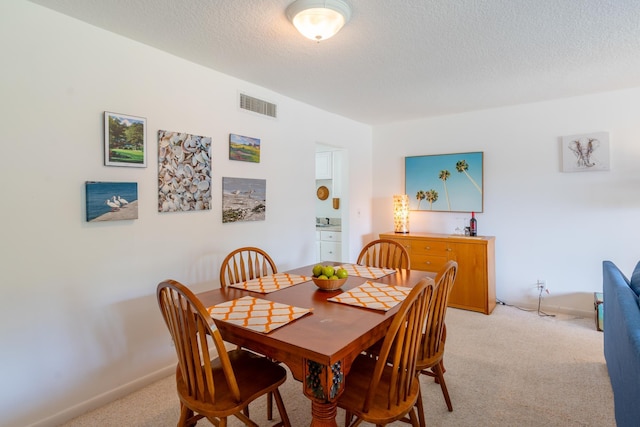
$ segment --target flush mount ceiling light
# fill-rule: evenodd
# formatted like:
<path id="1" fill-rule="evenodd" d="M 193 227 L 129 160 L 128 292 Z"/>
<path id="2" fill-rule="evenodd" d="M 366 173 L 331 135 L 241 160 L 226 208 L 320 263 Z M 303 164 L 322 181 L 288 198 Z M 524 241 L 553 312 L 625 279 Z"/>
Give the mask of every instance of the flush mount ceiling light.
<path id="1" fill-rule="evenodd" d="M 297 0 L 287 7 L 286 14 L 288 18 L 303 36 L 319 42 L 327 39 L 335 35 L 350 19 L 351 10 L 348 4 L 341 0 Z"/>

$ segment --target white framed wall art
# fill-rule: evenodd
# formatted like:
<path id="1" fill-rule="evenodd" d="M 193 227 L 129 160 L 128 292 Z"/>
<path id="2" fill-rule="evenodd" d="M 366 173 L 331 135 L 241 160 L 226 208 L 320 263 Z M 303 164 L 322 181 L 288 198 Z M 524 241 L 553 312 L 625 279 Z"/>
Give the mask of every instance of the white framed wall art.
<path id="1" fill-rule="evenodd" d="M 609 149 L 609 132 L 597 132 L 593 133 L 565 136 L 562 137 L 562 172 L 604 171 L 609 170 L 610 166 Z"/>

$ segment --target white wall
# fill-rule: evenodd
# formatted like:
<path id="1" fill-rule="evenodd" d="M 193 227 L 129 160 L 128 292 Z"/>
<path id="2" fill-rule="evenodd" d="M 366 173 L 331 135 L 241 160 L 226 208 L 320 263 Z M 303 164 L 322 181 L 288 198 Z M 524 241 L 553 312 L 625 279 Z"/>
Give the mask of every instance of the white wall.
<path id="1" fill-rule="evenodd" d="M 1 218 L 0 375 L 1 426 L 53 425 L 164 374 L 175 358 L 155 302 L 155 286 L 164 278 L 175 278 L 199 291 L 215 285 L 221 258 L 231 249 L 249 244 L 265 247 L 283 269 L 313 263 L 315 200 L 314 159 L 316 142 L 347 149 L 349 179 L 340 204 L 350 220 L 342 227 L 349 240 L 348 260 L 354 260 L 362 244 L 380 232 L 392 230 L 391 196 L 404 190 L 404 156 L 473 151 L 485 152 L 485 208 L 478 216 L 480 234 L 496 235 L 497 295 L 506 302 L 534 306 L 537 301 L 531 285 L 539 278 L 546 279 L 552 292 L 542 306 L 591 315 L 593 291 L 601 289 L 601 260 L 610 258 L 629 273 L 639 257 L 634 253 L 640 233 L 636 224 L 640 214 L 639 119 L 640 89 L 380 126 L 373 129 L 147 47 L 21 0 L 6 0 L 0 3 L 0 109 L 1 138 L 0 173 L 3 183 Z M 213 137 L 213 207 L 212 211 L 163 214 L 156 212 L 157 174 L 155 140 L 157 129 L 181 131 Z M 147 117 L 148 168 L 103 167 L 102 115 L 105 110 Z M 84 210 L 84 181 L 138 181 L 139 220 L 112 223 L 86 224 Z M 267 179 L 267 220 L 262 222 L 221 224 L 221 178 L 225 176 Z M 611 172 L 565 174 L 560 172 L 559 136 L 602 130 L 611 132 Z M 228 161 L 228 134 L 232 132 L 262 138 L 261 164 Z M 459 214 L 412 212 L 412 231 L 452 232 Z M 273 121 L 237 110 L 237 91 L 241 91 L 279 104 L 279 118 Z"/>
<path id="2" fill-rule="evenodd" d="M 155 286 L 166 277 L 176 279 L 200 291 L 218 285 L 219 263 L 229 250 L 246 245 L 263 246 L 283 270 L 315 262 L 315 145 L 326 142 L 360 154 L 351 158 L 350 205 L 360 211 L 363 218 L 371 218 L 371 128 L 320 110 L 99 29 L 22 0 L 4 0 L 0 5 L 0 99 L 2 200 L 0 326 L 0 415 L 1 426 L 53 425 L 163 375 L 175 364 L 175 355 L 155 301 Z M 160 128 L 212 137 L 213 210 L 163 214 L 157 212 L 157 132 Z M 147 117 L 148 168 L 104 167 L 103 162 L 103 111 Z M 87 224 L 85 217 L 84 181 L 137 181 L 139 196 L 139 220 Z M 267 179 L 267 220 L 253 223 L 221 224 L 221 181 L 223 176 Z M 228 133 L 237 133 L 262 139 L 260 164 L 228 161 Z M 236 106 L 239 91 L 277 103 L 279 118 L 274 120 L 240 111 Z M 370 219 L 350 226 L 350 238 L 357 249 L 370 226 Z"/>
<path id="3" fill-rule="evenodd" d="M 479 151 L 484 151 L 484 212 L 477 215 L 479 234 L 496 236 L 497 297 L 508 303 L 536 308 L 538 300 L 534 285 L 537 279 L 545 279 L 551 294 L 543 299 L 542 309 L 578 313 L 590 316 L 593 312 L 593 292 L 602 290 L 601 262 L 606 259 L 615 261 L 629 276 L 640 256 L 637 249 L 640 238 L 640 119 L 640 88 L 601 94 L 386 125 L 374 127 L 374 170 L 386 172 L 374 175 L 374 233 L 393 231 L 391 195 L 404 192 L 404 156 L 412 156 Z M 560 137 L 582 133 L 605 131 L 610 133 L 611 171 L 566 173 L 561 172 Z M 453 233 L 460 213 L 421 212 L 410 213 L 410 231 Z"/>

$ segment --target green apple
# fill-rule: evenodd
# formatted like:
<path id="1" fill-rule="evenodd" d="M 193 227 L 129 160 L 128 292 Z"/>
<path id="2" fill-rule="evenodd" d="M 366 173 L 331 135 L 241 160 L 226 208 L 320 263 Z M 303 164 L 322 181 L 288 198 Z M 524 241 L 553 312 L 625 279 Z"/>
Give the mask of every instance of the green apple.
<path id="1" fill-rule="evenodd" d="M 334 275 L 334 267 L 330 265 L 327 265 L 323 267 L 322 272 L 324 276 L 330 277 Z"/>
<path id="2" fill-rule="evenodd" d="M 323 274 L 321 275 L 316 278 L 321 279 L 325 280 L 329 278 L 325 275 Z"/>
<path id="3" fill-rule="evenodd" d="M 313 276 L 316 277 L 320 276 L 322 274 L 323 266 L 322 264 L 318 264 L 313 267 L 312 272 Z"/>
<path id="4" fill-rule="evenodd" d="M 332 280 L 337 280 L 340 278 L 336 275 L 331 276 L 329 279 Z"/>
<path id="5" fill-rule="evenodd" d="M 342 279 L 348 277 L 348 273 L 346 269 L 342 268 L 339 268 L 335 273 L 338 278 Z"/>

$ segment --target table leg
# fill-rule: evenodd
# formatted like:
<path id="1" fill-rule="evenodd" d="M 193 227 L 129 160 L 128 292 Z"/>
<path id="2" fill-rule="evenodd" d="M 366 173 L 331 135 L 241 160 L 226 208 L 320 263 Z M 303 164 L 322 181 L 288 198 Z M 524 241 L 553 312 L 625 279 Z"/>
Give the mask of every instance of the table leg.
<path id="1" fill-rule="evenodd" d="M 331 366 L 327 366 L 310 360 L 305 360 L 305 372 L 304 393 L 312 402 L 312 427 L 337 427 L 336 417 L 337 413 L 337 399 L 343 390 L 344 386 L 344 374 L 342 370 L 342 364 L 340 361 L 335 363 Z"/>
<path id="2" fill-rule="evenodd" d="M 312 400 L 312 420 L 310 426 L 313 427 L 337 427 L 336 414 L 337 416 L 337 406 L 335 402 L 319 402 L 315 400 Z"/>

